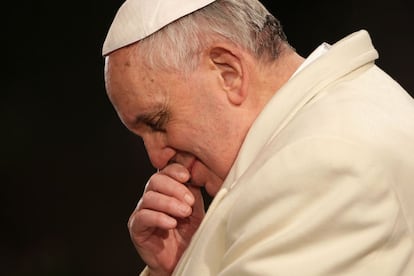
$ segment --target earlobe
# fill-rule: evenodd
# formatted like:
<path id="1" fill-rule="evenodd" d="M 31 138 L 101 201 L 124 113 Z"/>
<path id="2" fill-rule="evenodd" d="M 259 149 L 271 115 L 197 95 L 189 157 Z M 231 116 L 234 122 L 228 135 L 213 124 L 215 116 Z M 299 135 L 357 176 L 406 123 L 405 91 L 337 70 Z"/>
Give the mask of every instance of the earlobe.
<path id="1" fill-rule="evenodd" d="M 227 94 L 227 96 L 230 102 L 235 105 L 239 105 L 243 103 L 247 95 L 246 91 L 244 86 L 245 80 L 242 63 L 238 56 L 227 49 L 222 47 L 216 47 L 210 50 L 210 58 L 219 73 L 222 84 L 223 89 Z"/>

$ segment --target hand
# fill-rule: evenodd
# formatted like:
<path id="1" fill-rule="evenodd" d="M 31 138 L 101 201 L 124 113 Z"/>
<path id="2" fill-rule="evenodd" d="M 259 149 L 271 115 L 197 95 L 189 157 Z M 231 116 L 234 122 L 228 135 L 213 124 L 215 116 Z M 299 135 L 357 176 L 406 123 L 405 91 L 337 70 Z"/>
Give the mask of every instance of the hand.
<path id="1" fill-rule="evenodd" d="M 184 185 L 191 177 L 187 169 L 183 166 L 177 163 L 173 163 L 164 168 L 163 170 L 153 175 L 148 182 L 143 195 L 134 211 L 129 219 L 128 226 L 131 238 L 139 254 L 143 260 L 149 267 L 151 275 L 170 275 L 174 269 L 184 251 L 187 247 L 191 239 L 201 222 L 204 216 L 204 205 L 202 196 L 199 187 Z"/>

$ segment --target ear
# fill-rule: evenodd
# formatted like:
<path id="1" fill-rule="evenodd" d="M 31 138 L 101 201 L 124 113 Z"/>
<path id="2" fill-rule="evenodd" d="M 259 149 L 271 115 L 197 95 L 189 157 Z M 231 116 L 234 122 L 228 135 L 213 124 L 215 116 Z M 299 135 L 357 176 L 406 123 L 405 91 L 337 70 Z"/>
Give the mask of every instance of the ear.
<path id="1" fill-rule="evenodd" d="M 224 91 L 226 91 L 228 99 L 232 104 L 239 105 L 243 103 L 247 96 L 246 81 L 246 77 L 244 74 L 243 65 L 240 56 L 226 48 L 222 47 L 215 47 L 210 50 L 209 57 L 215 68 L 219 72 L 220 76 L 221 84 Z"/>

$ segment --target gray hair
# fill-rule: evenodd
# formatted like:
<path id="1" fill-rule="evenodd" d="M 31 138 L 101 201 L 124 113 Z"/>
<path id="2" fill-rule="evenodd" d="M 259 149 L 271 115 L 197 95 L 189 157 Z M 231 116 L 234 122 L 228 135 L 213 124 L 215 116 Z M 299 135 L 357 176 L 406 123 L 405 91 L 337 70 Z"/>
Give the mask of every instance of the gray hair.
<path id="1" fill-rule="evenodd" d="M 138 54 L 140 59 L 149 67 L 165 70 L 170 69 L 185 72 L 191 72 L 199 63 L 199 54 L 203 48 L 215 41 L 224 39 L 248 51 L 260 61 L 272 61 L 278 57 L 283 42 L 288 44 L 280 22 L 257 0 L 218 0 L 195 12 L 183 17 L 168 25 L 159 31 L 140 41 Z"/>

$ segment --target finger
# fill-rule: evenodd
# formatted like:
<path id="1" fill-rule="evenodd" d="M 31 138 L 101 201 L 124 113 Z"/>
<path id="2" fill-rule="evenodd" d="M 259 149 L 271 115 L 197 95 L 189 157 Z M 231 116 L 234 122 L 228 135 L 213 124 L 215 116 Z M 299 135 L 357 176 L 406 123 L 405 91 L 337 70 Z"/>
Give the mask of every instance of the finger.
<path id="1" fill-rule="evenodd" d="M 191 177 L 190 173 L 186 167 L 185 168 L 182 164 L 176 163 L 171 163 L 161 170 L 158 173 L 166 175 L 178 181 L 179 182 L 184 183 L 188 182 Z"/>
<path id="2" fill-rule="evenodd" d="M 192 210 L 191 206 L 184 202 L 177 199 L 173 197 L 168 196 L 155 191 L 148 191 L 143 195 L 141 203 L 139 207 L 141 209 L 148 209 L 164 213 L 170 216 L 177 217 L 181 217 L 181 218 L 189 216 L 191 214 Z"/>
<path id="3" fill-rule="evenodd" d="M 203 217 L 205 212 L 204 202 L 203 197 L 201 191 L 202 190 L 198 187 L 190 185 L 188 187 L 190 191 L 193 195 L 195 199 L 194 202 L 194 204 L 192 206 L 192 215 L 197 216 Z"/>
<path id="4" fill-rule="evenodd" d="M 189 190 L 187 186 L 170 177 L 170 176 L 158 173 L 152 176 L 146 187 L 145 192 L 153 191 L 170 196 L 187 203 L 187 204 L 192 205 L 194 202 L 194 196 Z"/>
<path id="5" fill-rule="evenodd" d="M 138 236 L 142 233 L 150 230 L 156 228 L 167 230 L 175 228 L 177 225 L 177 220 L 163 213 L 147 209 L 143 209 L 133 213 L 130 218 L 128 222 L 128 228 L 130 233 Z"/>

